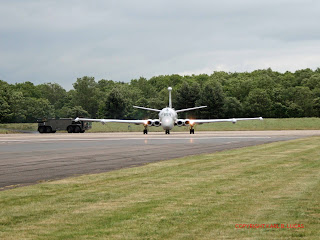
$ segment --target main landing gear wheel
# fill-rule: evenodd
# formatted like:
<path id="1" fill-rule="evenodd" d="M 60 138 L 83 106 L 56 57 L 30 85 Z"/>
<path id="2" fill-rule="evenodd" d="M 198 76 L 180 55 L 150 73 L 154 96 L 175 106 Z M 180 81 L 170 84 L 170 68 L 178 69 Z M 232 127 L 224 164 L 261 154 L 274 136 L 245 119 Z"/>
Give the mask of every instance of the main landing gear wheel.
<path id="1" fill-rule="evenodd" d="M 194 129 L 190 129 L 190 134 L 194 134 Z"/>
<path id="2" fill-rule="evenodd" d="M 143 132 L 143 134 L 148 134 L 148 130 L 146 129 L 144 129 Z"/>
<path id="3" fill-rule="evenodd" d="M 166 130 L 165 134 L 170 134 L 170 130 Z"/>

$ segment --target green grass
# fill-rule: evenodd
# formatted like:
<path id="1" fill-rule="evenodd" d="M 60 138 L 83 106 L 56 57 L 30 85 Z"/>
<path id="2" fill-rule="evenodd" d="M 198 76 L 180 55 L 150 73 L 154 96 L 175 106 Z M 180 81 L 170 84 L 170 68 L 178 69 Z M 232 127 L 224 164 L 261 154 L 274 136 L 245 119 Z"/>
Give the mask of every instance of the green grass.
<path id="1" fill-rule="evenodd" d="M 198 125 L 195 126 L 196 131 L 239 131 L 262 130 L 320 130 L 320 118 L 288 118 L 286 119 L 265 119 L 262 121 L 257 120 L 251 121 L 238 121 L 235 125 L 229 122 L 221 123 L 214 123 Z M 142 132 L 144 127 L 140 125 L 116 123 L 108 123 L 104 125 L 100 123 L 94 122 L 91 129 L 87 132 Z M 12 124 L 0 124 L 0 133 L 8 133 L 12 130 L 22 130 L 37 131 L 37 123 L 14 123 Z M 172 132 L 185 132 L 189 131 L 189 127 L 179 127 L 175 126 Z M 151 132 L 161 132 L 164 130 L 160 127 L 150 127 L 149 130 Z"/>
<path id="2" fill-rule="evenodd" d="M 0 134 L 13 133 L 19 133 L 20 130 L 29 131 L 37 131 L 38 125 L 37 123 L 10 123 L 6 124 L 0 124 Z"/>
<path id="3" fill-rule="evenodd" d="M 89 175 L 50 182 L 0 192 L 0 239 L 299 239 L 317 239 L 320 235 L 320 136 L 286 142 L 281 142 L 197 156 L 192 156 L 101 174 Z M 303 224 L 305 228 L 295 229 L 236 229 L 234 224 Z"/>
<path id="4" fill-rule="evenodd" d="M 288 118 L 286 119 L 265 119 L 262 121 L 258 120 L 248 121 L 238 121 L 235 125 L 229 122 L 215 123 L 203 124 L 195 126 L 196 131 L 234 131 L 267 130 L 320 130 L 320 118 Z M 143 132 L 143 126 L 136 125 L 132 125 L 117 123 L 109 123 L 104 125 L 100 123 L 93 123 L 93 128 L 87 132 L 126 132 L 130 131 L 134 132 L 139 131 Z M 188 127 L 176 127 L 172 131 L 174 132 L 189 131 Z M 151 132 L 161 132 L 164 130 L 160 127 L 150 127 L 149 130 Z"/>
<path id="5" fill-rule="evenodd" d="M 15 131 L 4 129 L 0 129 L 0 134 L 8 134 L 17 133 Z"/>

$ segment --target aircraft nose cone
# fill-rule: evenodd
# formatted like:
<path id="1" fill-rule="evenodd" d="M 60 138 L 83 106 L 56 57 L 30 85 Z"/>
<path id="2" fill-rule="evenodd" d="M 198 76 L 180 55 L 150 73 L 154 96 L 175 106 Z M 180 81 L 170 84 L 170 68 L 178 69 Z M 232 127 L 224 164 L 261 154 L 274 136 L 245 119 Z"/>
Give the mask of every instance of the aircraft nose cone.
<path id="1" fill-rule="evenodd" d="M 161 124 L 164 130 L 171 130 L 173 128 L 174 124 L 174 122 L 172 118 L 168 117 L 164 117 L 162 120 Z"/>

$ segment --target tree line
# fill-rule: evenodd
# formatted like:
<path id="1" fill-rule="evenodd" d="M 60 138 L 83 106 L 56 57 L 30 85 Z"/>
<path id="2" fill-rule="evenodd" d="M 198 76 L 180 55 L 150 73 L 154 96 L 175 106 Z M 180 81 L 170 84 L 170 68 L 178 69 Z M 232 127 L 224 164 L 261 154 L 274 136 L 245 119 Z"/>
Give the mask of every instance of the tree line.
<path id="1" fill-rule="evenodd" d="M 176 74 L 156 76 L 149 79 L 142 77 L 134 79 L 127 83 L 103 79 L 95 81 L 94 77 L 85 76 L 76 80 L 71 90 L 67 91 L 57 83 L 48 83 L 36 85 L 30 82 L 10 84 L 0 79 L 0 123 L 23 122 L 34 122 L 40 118 L 59 118 L 70 117 L 74 118 L 78 116 L 96 118 L 138 119 L 157 118 L 157 113 L 140 110 L 132 107 L 134 105 L 160 109 L 168 105 L 168 86 L 172 87 L 173 105 L 175 109 L 180 109 L 198 106 L 207 105 L 207 108 L 195 111 L 183 113 L 178 117 L 216 118 L 251 117 L 261 116 L 268 118 L 319 117 L 320 113 L 320 68 L 314 70 L 306 69 L 299 70 L 293 73 L 289 72 L 281 73 L 268 69 L 242 73 L 214 72 L 210 75 L 205 74 L 186 76 L 181 76 Z"/>

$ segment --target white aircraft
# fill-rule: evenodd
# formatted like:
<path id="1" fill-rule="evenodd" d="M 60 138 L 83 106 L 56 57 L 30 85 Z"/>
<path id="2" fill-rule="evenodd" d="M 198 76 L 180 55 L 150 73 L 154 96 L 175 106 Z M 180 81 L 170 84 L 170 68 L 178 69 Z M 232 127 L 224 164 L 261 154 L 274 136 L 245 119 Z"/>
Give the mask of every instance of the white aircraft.
<path id="1" fill-rule="evenodd" d="M 170 87 L 168 88 L 169 94 L 169 107 L 163 108 L 162 110 L 143 107 L 133 106 L 135 108 L 152 111 L 159 112 L 159 119 L 137 120 L 131 120 L 109 119 L 97 119 L 81 118 L 77 117 L 74 121 L 81 121 L 100 122 L 104 124 L 106 123 L 115 122 L 120 123 L 143 124 L 145 128 L 144 127 L 143 133 L 146 134 L 148 133 L 148 127 L 154 126 L 159 128 L 160 126 L 164 129 L 166 134 L 170 134 L 170 130 L 176 125 L 180 127 L 183 126 L 190 126 L 190 134 L 194 134 L 194 125 L 197 124 L 209 123 L 218 122 L 231 122 L 235 124 L 237 121 L 248 120 L 263 120 L 263 117 L 251 118 L 243 118 L 221 119 L 178 119 L 178 113 L 208 107 L 206 106 L 202 106 L 184 109 L 179 110 L 175 110 L 172 106 L 171 95 L 172 88 Z"/>

